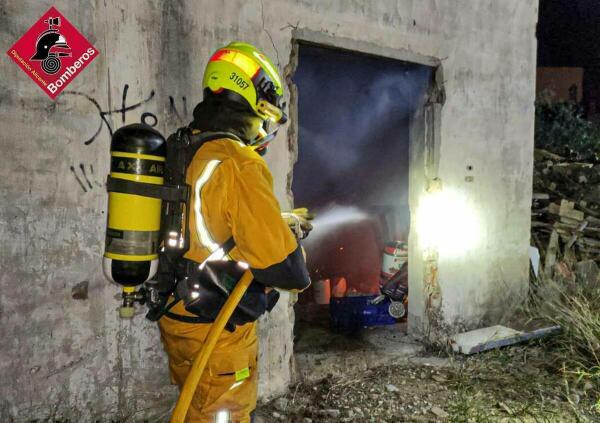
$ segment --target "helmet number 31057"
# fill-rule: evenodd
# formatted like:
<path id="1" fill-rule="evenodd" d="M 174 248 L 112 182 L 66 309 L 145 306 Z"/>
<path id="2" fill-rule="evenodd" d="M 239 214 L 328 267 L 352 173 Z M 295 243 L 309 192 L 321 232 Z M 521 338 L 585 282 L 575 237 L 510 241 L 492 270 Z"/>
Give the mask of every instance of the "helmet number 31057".
<path id="1" fill-rule="evenodd" d="M 234 81 L 240 88 L 245 89 L 249 87 L 249 85 L 242 77 L 238 75 L 234 72 L 232 72 L 230 76 L 230 80 Z"/>

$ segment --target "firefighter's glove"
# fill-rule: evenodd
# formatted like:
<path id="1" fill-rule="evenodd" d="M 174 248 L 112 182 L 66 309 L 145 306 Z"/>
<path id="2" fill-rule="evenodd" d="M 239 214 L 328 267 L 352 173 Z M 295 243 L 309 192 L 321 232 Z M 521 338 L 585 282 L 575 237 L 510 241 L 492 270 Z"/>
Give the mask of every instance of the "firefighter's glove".
<path id="1" fill-rule="evenodd" d="M 310 232 L 313 228 L 312 224 L 310 222 L 315 216 L 307 211 L 309 210 L 305 208 L 299 208 L 291 211 L 286 212 L 282 212 L 282 216 L 292 231 L 295 235 L 297 239 L 303 239 L 307 237 Z"/>

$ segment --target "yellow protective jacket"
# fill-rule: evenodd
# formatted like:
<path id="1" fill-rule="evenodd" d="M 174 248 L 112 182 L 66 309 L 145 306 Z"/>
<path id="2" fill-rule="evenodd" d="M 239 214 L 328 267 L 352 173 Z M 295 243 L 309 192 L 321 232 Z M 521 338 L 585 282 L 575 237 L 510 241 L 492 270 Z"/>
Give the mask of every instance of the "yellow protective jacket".
<path id="1" fill-rule="evenodd" d="M 252 269 L 264 269 L 274 264 L 281 262 L 298 247 L 293 234 L 281 216 L 281 210 L 273 192 L 273 182 L 271 174 L 263 158 L 243 143 L 230 139 L 208 141 L 196 153 L 187 171 L 186 181 L 192 188 L 189 214 L 190 248 L 185 257 L 200 263 L 210 254 L 210 245 L 218 246 L 233 235 L 236 245 L 231 255 L 233 259 L 245 261 Z"/>
<path id="2" fill-rule="evenodd" d="M 199 148 L 187 170 L 186 181 L 192 188 L 189 215 L 190 248 L 184 257 L 199 263 L 206 259 L 212 252 L 232 236 L 237 244 L 230 254 L 232 259 L 247 263 L 258 281 L 268 286 L 297 290 L 305 289 L 310 283 L 302 254 L 293 234 L 281 216 L 281 210 L 273 192 L 272 177 L 263 159 L 254 151 L 232 137 L 209 141 Z M 223 331 L 201 380 L 188 414 L 188 422 L 214 422 L 218 413 L 227 413 L 231 422 L 248 422 L 250 413 L 256 407 L 256 368 L 257 352 L 256 323 L 238 326 L 234 332 Z M 169 356 L 169 365 L 172 381 L 182 387 L 194 357 L 201 348 L 211 324 L 186 323 L 164 317 L 159 320 L 162 341 Z M 178 314 L 191 316 L 179 302 L 171 311 Z"/>

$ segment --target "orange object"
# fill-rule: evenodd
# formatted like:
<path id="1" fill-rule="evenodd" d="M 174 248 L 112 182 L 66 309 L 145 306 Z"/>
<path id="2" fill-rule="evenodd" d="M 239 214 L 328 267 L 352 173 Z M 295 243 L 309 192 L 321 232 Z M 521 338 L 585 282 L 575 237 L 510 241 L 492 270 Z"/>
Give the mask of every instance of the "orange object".
<path id="1" fill-rule="evenodd" d="M 347 283 L 345 278 L 343 277 L 336 277 L 332 279 L 332 284 L 331 293 L 332 297 L 336 298 L 343 297 L 346 295 L 347 287 Z"/>

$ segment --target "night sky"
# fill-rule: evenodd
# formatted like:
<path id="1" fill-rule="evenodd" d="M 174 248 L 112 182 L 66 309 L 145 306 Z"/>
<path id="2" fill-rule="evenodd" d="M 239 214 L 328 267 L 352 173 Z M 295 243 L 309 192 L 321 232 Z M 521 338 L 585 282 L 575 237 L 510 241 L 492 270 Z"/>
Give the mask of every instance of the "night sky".
<path id="1" fill-rule="evenodd" d="M 540 6 L 537 30 L 538 44 L 538 66 L 571 66 L 588 68 L 594 65 L 600 66 L 600 0 L 540 0 Z"/>

